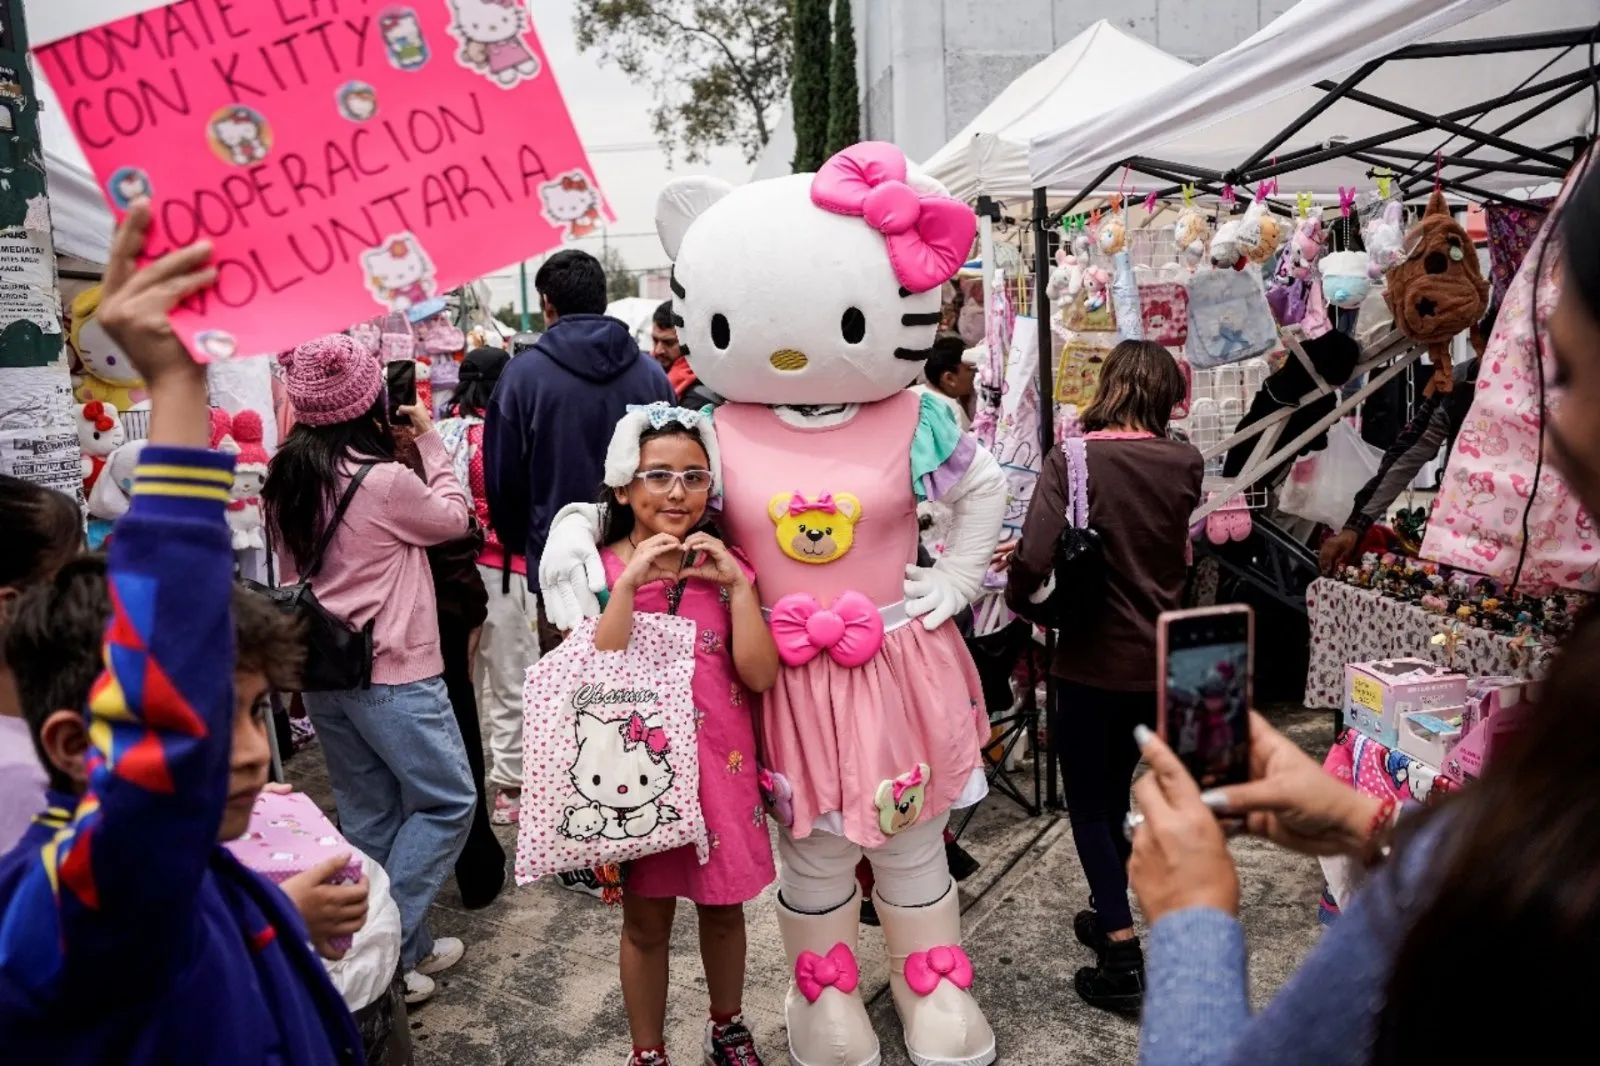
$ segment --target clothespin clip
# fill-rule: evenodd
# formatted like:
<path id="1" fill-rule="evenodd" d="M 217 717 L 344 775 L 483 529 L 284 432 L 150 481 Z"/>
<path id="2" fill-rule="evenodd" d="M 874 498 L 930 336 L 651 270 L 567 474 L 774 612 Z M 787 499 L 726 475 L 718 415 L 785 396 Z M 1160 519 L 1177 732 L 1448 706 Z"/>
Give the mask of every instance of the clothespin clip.
<path id="1" fill-rule="evenodd" d="M 1338 189 L 1342 216 L 1346 218 L 1350 216 L 1358 190 L 1354 187 L 1346 187 L 1340 186 Z"/>
<path id="2" fill-rule="evenodd" d="M 1277 192 L 1277 182 L 1275 178 L 1269 178 L 1261 180 L 1258 184 L 1255 196 L 1256 200 L 1263 200 L 1273 195 Z"/>
<path id="3" fill-rule="evenodd" d="M 1228 184 L 1223 186 L 1222 192 L 1220 198 L 1222 204 L 1232 208 L 1236 201 L 1234 190 L 1232 184 Z"/>
<path id="4" fill-rule="evenodd" d="M 1191 184 L 1184 184 L 1180 186 L 1184 209 L 1193 207 L 1194 201 L 1196 194 L 1196 187 Z"/>
<path id="5" fill-rule="evenodd" d="M 1314 198 L 1312 193 L 1308 191 L 1296 192 L 1297 213 L 1302 217 L 1310 217 L 1313 207 L 1313 202 Z"/>
<path id="6" fill-rule="evenodd" d="M 1158 202 L 1157 192 L 1153 189 L 1146 198 L 1144 205 L 1147 214 L 1153 215 L 1156 213 Z"/>
<path id="7" fill-rule="evenodd" d="M 1392 189 L 1393 173 L 1388 167 L 1382 167 L 1374 171 L 1380 198 L 1386 200 L 1390 198 Z"/>
<path id="8" fill-rule="evenodd" d="M 1109 201 L 1109 208 L 1112 213 L 1117 213 L 1121 211 L 1123 198 L 1121 191 L 1110 194 Z"/>

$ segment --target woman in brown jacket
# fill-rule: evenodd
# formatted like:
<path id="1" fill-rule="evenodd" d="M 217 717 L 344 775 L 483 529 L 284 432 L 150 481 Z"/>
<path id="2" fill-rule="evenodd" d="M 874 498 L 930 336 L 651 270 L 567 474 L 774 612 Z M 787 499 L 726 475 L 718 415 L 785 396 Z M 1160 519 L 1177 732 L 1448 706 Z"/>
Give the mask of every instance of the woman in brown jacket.
<path id="1" fill-rule="evenodd" d="M 1171 352 L 1152 341 L 1123 341 L 1106 357 L 1096 398 L 1081 416 L 1086 440 L 1089 526 L 1100 533 L 1104 548 L 1107 590 L 1102 611 L 1086 636 L 1058 641 L 1051 671 L 1059 681 L 1061 722 L 1051 737 L 1063 769 L 1066 801 L 1076 847 L 1091 889 L 1090 908 L 1077 914 L 1076 938 L 1097 953 L 1098 965 L 1078 970 L 1074 986 L 1086 1003 L 1106 1009 L 1134 1011 L 1143 1003 L 1143 959 L 1128 903 L 1126 868 L 1130 847 L 1122 828 L 1139 753 L 1132 736 L 1136 724 L 1155 726 L 1157 675 L 1155 623 L 1159 613 L 1179 607 L 1187 577 L 1189 518 L 1200 497 L 1204 460 L 1192 445 L 1167 438 L 1170 413 L 1184 399 L 1185 385 Z M 1046 458 L 1010 569 L 1009 600 L 1026 606 L 1052 572 L 1054 550 L 1067 519 L 1068 460 L 1059 445 Z"/>

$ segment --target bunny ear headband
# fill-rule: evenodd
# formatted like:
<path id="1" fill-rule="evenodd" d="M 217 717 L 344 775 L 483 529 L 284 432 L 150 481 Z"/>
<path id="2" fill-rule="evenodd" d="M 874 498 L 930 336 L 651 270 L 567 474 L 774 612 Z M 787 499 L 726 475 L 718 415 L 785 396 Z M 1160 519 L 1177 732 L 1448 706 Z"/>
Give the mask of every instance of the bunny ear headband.
<path id="1" fill-rule="evenodd" d="M 698 410 L 686 409 L 659 401 L 646 405 L 628 405 L 625 414 L 618 422 L 606 454 L 604 469 L 604 483 L 609 487 L 620 488 L 629 484 L 638 472 L 640 459 L 640 438 L 648 429 L 659 429 L 674 423 L 683 427 L 699 439 L 707 454 L 708 466 L 713 478 L 712 495 L 719 498 L 722 490 L 720 454 L 713 424 L 713 408 L 708 405 Z"/>

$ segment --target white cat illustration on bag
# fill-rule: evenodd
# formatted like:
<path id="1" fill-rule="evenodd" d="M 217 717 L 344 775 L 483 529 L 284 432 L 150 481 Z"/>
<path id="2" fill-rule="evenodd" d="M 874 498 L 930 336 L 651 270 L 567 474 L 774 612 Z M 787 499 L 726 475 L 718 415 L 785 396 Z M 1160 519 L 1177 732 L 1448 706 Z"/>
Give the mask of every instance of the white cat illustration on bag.
<path id="1" fill-rule="evenodd" d="M 561 833 L 571 839 L 584 840 L 600 837 L 616 840 L 646 837 L 660 825 L 680 820 L 676 808 L 656 801 L 671 788 L 675 774 L 668 760 L 671 744 L 661 724 L 636 712 L 623 719 L 608 721 L 579 709 L 575 726 L 579 747 L 569 773 L 575 789 L 588 805 L 567 807 Z"/>

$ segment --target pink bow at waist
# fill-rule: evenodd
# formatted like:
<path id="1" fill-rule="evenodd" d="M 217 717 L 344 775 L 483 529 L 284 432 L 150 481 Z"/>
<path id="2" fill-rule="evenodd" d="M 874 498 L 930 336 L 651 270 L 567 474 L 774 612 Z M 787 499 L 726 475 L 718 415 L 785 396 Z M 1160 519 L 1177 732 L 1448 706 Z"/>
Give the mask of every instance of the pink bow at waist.
<path id="1" fill-rule="evenodd" d="M 769 612 L 769 627 L 784 665 L 796 667 L 809 662 L 824 651 L 839 665 L 849 668 L 859 667 L 872 659 L 882 647 L 886 621 L 868 596 L 855 591 L 845 591 L 825 609 L 808 593 L 793 593 L 780 599 Z"/>

